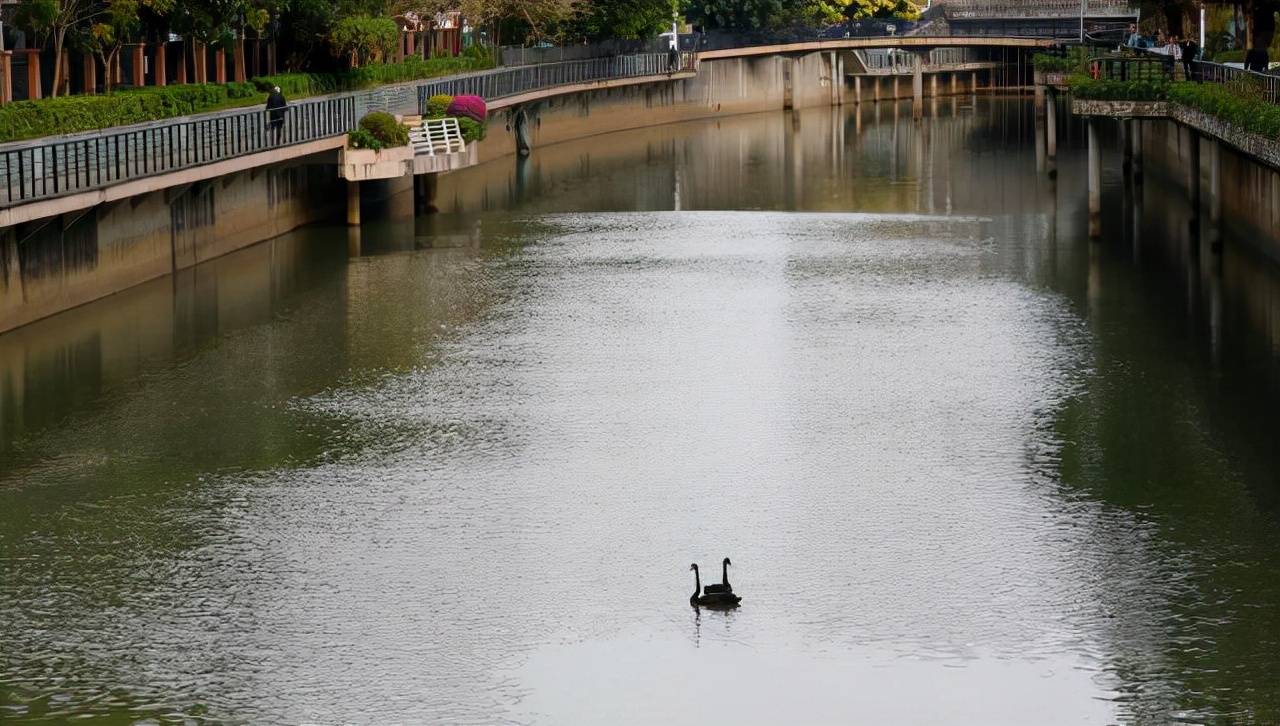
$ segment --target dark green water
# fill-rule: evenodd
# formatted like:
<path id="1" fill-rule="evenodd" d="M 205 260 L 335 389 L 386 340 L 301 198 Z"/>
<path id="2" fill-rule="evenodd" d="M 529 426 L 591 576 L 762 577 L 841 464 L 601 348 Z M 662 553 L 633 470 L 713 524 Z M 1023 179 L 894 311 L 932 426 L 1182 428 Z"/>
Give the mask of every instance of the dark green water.
<path id="1" fill-rule="evenodd" d="M 433 216 L 413 220 L 407 194 L 366 209 L 364 230 L 313 227 L 0 337 L 0 712 L 4 721 L 155 720 L 270 723 L 698 723 L 1059 723 L 1276 722 L 1280 714 L 1280 488 L 1275 417 L 1280 407 L 1280 275 L 1249 246 L 1229 238 L 1220 255 L 1190 237 L 1185 194 L 1149 159 L 1146 185 L 1128 190 L 1112 153 L 1105 168 L 1105 240 L 1087 241 L 1080 130 L 1064 120 L 1056 183 L 1039 170 L 1030 103 L 984 97 L 941 101 L 919 125 L 907 107 L 756 115 L 596 137 L 444 177 Z M 730 614 L 689 608 L 691 560 L 710 578 L 725 554 L 744 605 Z"/>

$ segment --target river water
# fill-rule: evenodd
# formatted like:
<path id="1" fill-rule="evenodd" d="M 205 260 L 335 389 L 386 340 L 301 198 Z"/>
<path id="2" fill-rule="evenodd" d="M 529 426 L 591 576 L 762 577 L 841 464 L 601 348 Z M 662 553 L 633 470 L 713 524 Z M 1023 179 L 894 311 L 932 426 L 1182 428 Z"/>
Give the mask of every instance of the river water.
<path id="1" fill-rule="evenodd" d="M 0 719 L 41 721 L 98 713 L 119 721 L 401 723 L 1055 723 L 1276 721 L 1280 713 L 1280 522 L 1275 415 L 1280 399 L 1280 276 L 1259 256 L 1230 238 L 1219 256 L 1190 240 L 1184 198 L 1151 163 L 1146 184 L 1133 191 L 1107 155 L 1105 240 L 1087 241 L 1080 129 L 1063 119 L 1057 182 L 1044 173 L 1029 102 L 984 96 L 941 100 L 918 125 L 907 106 L 761 114 L 587 138 L 444 177 L 434 215 L 414 220 L 404 193 L 367 212 L 364 230 L 312 227 L 0 337 Z M 713 581 L 726 554 L 742 607 L 729 613 L 690 608 L 692 561 Z"/>

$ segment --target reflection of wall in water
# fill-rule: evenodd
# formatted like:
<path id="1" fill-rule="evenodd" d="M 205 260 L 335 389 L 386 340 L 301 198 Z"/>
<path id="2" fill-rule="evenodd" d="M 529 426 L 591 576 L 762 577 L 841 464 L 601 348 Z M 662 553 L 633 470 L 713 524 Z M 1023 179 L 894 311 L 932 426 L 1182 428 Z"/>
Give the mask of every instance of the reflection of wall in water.
<path id="1" fill-rule="evenodd" d="M 267 239 L 330 215 L 333 199 L 340 189 L 329 165 L 290 164 L 242 172 L 217 179 L 155 192 L 98 206 L 93 209 L 0 230 L 0 331 L 10 329 Z"/>
<path id="2" fill-rule="evenodd" d="M 31 324 L 0 336 L 0 453 L 21 433 L 36 431 L 59 422 L 101 396 L 104 391 L 149 370 L 165 368 L 180 359 L 196 354 L 208 342 L 232 331 L 271 321 L 301 290 L 312 287 L 345 264 L 345 248 L 340 239 L 327 246 L 301 234 L 288 235 L 176 273 L 173 277 L 155 280 L 131 288 L 109 298 Z"/>

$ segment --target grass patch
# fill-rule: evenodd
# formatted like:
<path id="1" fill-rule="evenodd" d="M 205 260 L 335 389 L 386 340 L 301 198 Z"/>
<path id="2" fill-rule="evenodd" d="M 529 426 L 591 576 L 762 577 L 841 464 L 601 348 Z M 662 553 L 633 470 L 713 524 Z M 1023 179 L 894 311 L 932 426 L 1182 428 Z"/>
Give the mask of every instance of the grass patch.
<path id="1" fill-rule="evenodd" d="M 1262 85 L 1252 78 L 1242 78 L 1227 84 L 1210 83 L 1153 81 L 1118 81 L 1096 80 L 1084 75 L 1073 75 L 1070 81 L 1071 92 L 1078 98 L 1092 100 L 1169 101 L 1200 111 L 1248 132 L 1274 140 L 1280 140 L 1280 106 L 1270 103 L 1265 97 Z"/>

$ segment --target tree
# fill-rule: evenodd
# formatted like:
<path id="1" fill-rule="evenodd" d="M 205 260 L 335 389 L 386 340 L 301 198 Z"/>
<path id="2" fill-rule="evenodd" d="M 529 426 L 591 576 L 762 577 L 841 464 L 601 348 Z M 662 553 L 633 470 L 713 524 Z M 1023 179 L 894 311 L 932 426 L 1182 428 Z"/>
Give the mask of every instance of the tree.
<path id="1" fill-rule="evenodd" d="M 572 19 L 581 5 L 581 0 L 461 0 L 459 7 L 463 15 L 477 25 L 498 24 L 506 20 L 517 19 L 527 25 L 529 38 L 536 40 L 554 40 L 554 34 L 548 31 Z"/>
<path id="2" fill-rule="evenodd" d="M 104 69 L 103 84 L 104 92 L 110 93 L 115 79 L 113 72 L 116 60 L 127 39 L 135 33 L 140 23 L 138 13 L 140 4 L 135 0 L 107 0 L 95 23 L 91 25 L 82 43 L 91 52 L 98 56 Z"/>
<path id="3" fill-rule="evenodd" d="M 852 19 L 873 18 L 901 18 L 911 20 L 918 18 L 921 10 L 909 0 L 854 0 L 844 9 L 844 15 Z"/>
<path id="4" fill-rule="evenodd" d="M 387 18 L 375 18 L 361 15 L 337 20 L 329 34 L 329 40 L 333 53 L 341 57 L 347 57 L 352 68 L 379 61 L 393 51 L 399 38 L 399 29 L 394 20 Z"/>
<path id="5" fill-rule="evenodd" d="M 581 6 L 570 24 L 573 34 L 596 39 L 618 38 L 625 39 L 640 39 L 652 36 L 669 28 L 676 11 L 672 0 L 597 0 Z"/>
<path id="6" fill-rule="evenodd" d="M 100 10 L 98 6 L 90 0 L 24 0 L 19 6 L 17 17 L 19 24 L 29 27 L 40 37 L 53 42 L 54 54 L 54 69 L 52 95 L 57 96 L 64 80 L 64 65 L 62 61 L 62 55 L 69 33 L 87 26 Z"/>

